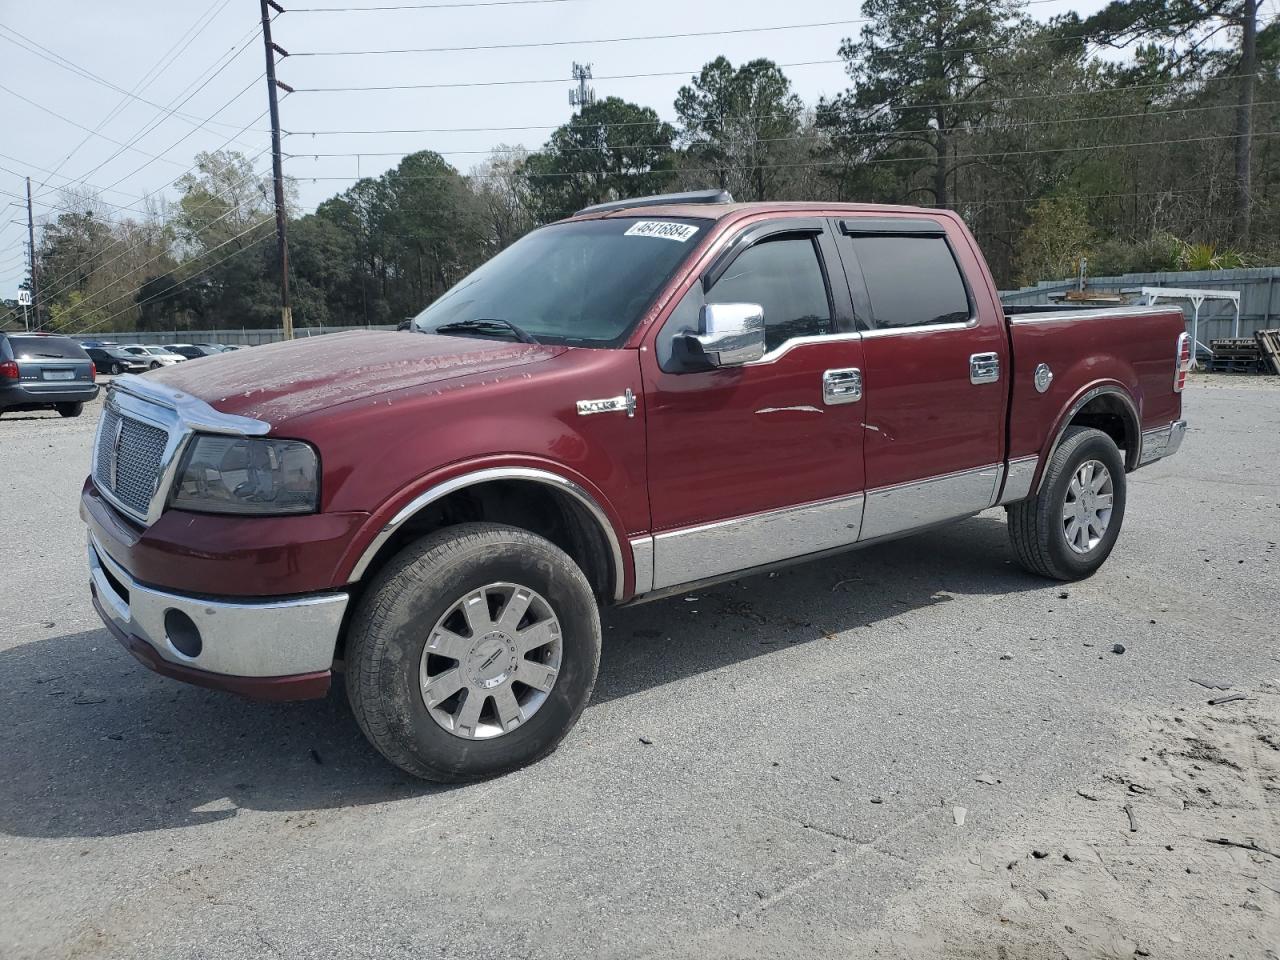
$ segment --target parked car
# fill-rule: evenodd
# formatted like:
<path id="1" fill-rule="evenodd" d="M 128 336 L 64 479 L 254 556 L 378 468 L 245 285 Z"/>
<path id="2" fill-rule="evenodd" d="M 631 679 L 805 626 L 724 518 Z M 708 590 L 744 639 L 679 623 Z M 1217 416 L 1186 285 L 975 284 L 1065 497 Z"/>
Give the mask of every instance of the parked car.
<path id="1" fill-rule="evenodd" d="M 157 369 L 162 366 L 168 366 L 185 361 L 187 357 L 175 353 L 161 346 L 134 344 L 121 347 L 125 352 L 147 361 L 148 369 Z"/>
<path id="2" fill-rule="evenodd" d="M 84 403 L 96 398 L 99 391 L 92 362 L 83 349 L 73 340 L 62 335 L 0 333 L 0 412 L 22 410 L 56 409 L 63 417 L 77 417 L 82 413 Z"/>
<path id="3" fill-rule="evenodd" d="M 164 346 L 164 349 L 188 359 L 197 359 L 203 357 L 216 355 L 220 352 L 208 345 L 182 344 L 169 344 Z"/>
<path id="4" fill-rule="evenodd" d="M 601 648 L 600 604 L 636 603 L 903 535 L 1005 506 L 1014 557 L 1031 572 L 1065 582 L 1093 575 L 1112 552 L 1125 514 L 1128 472 L 1177 451 L 1185 433 L 1180 396 L 1191 354 L 1178 308 L 1006 310 L 970 232 L 950 210 L 826 203 L 733 203 L 703 193 L 605 204 L 532 232 L 471 274 L 416 317 L 420 337 L 363 331 L 268 345 L 208 368 L 184 365 L 117 381 L 105 406 L 94 470 L 83 491 L 94 602 L 108 628 L 148 667 L 181 680 L 274 700 L 324 696 L 335 663 L 345 664 L 347 695 L 364 734 L 391 762 L 424 779 L 463 780 L 493 775 L 543 757 L 569 732 L 591 695 Z"/>
<path id="5" fill-rule="evenodd" d="M 131 353 L 117 346 L 85 347 L 86 352 L 93 362 L 98 373 L 117 375 L 128 373 L 143 373 L 152 368 L 149 360 Z"/>

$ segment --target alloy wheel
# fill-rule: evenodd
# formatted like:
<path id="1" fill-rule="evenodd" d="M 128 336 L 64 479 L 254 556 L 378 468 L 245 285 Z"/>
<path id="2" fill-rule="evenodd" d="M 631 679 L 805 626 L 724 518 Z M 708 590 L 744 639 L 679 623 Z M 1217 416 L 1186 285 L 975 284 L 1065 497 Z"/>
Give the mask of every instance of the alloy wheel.
<path id="1" fill-rule="evenodd" d="M 499 581 L 469 592 L 452 604 L 432 629 L 421 657 L 419 674 L 422 699 L 433 719 L 448 732 L 465 739 L 489 739 L 507 734 L 529 720 L 541 708 L 555 684 L 561 665 L 563 650 L 560 622 L 547 600 L 531 588 Z"/>
<path id="2" fill-rule="evenodd" d="M 1114 501 L 1113 479 L 1107 467 L 1098 460 L 1088 460 L 1077 468 L 1067 488 L 1062 509 L 1063 530 L 1068 546 L 1076 554 L 1086 554 L 1095 549 L 1104 537 L 1110 522 Z"/>

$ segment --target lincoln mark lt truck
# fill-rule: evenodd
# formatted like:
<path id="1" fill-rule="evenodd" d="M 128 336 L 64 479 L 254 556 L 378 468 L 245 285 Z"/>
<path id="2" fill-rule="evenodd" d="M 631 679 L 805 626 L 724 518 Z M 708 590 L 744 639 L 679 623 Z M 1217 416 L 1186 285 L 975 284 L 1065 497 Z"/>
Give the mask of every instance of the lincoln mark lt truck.
<path id="1" fill-rule="evenodd" d="M 104 405 L 82 501 L 93 603 L 111 632 L 148 668 L 177 679 L 275 701 L 325 696 L 339 667 L 358 725 L 390 762 L 424 779 L 463 780 L 490 776 L 543 757 L 570 731 L 591 695 L 601 649 L 599 606 L 642 601 L 926 529 L 1003 505 L 1014 555 L 1032 573 L 1069 582 L 1095 573 L 1114 547 L 1125 512 L 1127 473 L 1177 450 L 1185 433 L 1180 397 L 1191 354 L 1178 309 L 1006 309 L 967 227 L 950 211 L 866 205 L 731 202 L 726 195 L 701 193 L 606 203 L 530 233 L 450 289 L 415 318 L 412 332 L 358 332 L 259 347 L 114 380 Z"/>

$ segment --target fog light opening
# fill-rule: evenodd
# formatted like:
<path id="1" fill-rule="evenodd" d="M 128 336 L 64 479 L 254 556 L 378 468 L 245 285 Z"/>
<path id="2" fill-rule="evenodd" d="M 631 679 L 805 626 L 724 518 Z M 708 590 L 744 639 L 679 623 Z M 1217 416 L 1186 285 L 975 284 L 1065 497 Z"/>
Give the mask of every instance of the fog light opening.
<path id="1" fill-rule="evenodd" d="M 199 630 L 193 620 L 182 611 L 170 607 L 164 614 L 164 626 L 167 638 L 173 647 L 185 657 L 195 658 L 201 653 L 203 644 Z"/>

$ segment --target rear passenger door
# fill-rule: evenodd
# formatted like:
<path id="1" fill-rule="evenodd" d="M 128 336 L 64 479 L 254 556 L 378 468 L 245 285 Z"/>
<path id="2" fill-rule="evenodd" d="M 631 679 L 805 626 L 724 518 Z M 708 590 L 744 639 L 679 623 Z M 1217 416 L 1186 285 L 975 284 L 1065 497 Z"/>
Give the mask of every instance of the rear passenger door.
<path id="1" fill-rule="evenodd" d="M 652 350 L 642 351 L 653 536 L 635 544 L 640 580 L 649 557 L 654 589 L 688 583 L 856 541 L 861 515 L 862 467 L 860 394 L 845 391 L 861 363 L 861 348 L 840 263 L 824 218 L 787 218 L 746 226 L 731 242 L 729 248 L 683 291 L 655 338 Z M 757 362 L 717 369 L 683 368 L 672 346 L 677 334 L 698 331 L 699 308 L 705 303 L 755 303 L 764 309 L 767 354 Z M 824 389 L 824 381 L 841 373 L 849 378 Z"/>
<path id="2" fill-rule="evenodd" d="M 867 494 L 861 540 L 887 536 L 983 510 L 994 503 L 1002 473 L 1009 360 L 1003 321 L 991 305 L 989 290 L 973 290 L 965 276 L 986 277 L 966 236 L 950 221 L 925 215 L 855 217 L 833 221 L 838 245 L 858 314 L 870 319 L 864 335 L 865 432 L 864 449 Z"/>

